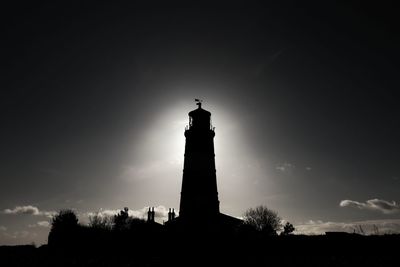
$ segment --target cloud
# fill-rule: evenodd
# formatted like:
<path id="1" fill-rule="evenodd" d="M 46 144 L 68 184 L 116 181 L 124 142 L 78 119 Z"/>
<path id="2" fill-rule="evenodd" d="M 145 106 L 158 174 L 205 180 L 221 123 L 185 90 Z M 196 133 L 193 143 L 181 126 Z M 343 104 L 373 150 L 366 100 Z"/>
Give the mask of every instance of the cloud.
<path id="1" fill-rule="evenodd" d="M 319 220 L 315 221 L 311 220 L 305 223 L 301 224 L 295 225 L 296 230 L 295 233 L 300 234 L 323 234 L 329 231 L 336 231 L 354 233 L 352 232 L 360 233 L 360 226 L 361 226 L 365 234 L 375 234 L 377 229 L 380 234 L 391 233 L 400 233 L 400 219 L 390 219 L 386 220 L 372 220 L 349 222 L 326 222 Z"/>
<path id="2" fill-rule="evenodd" d="M 290 163 L 286 162 L 282 164 L 280 164 L 275 167 L 276 169 L 277 170 L 284 173 L 291 173 L 292 171 L 295 167 L 296 166 Z"/>
<path id="3" fill-rule="evenodd" d="M 47 221 L 41 221 L 37 222 L 37 225 L 43 227 L 49 227 L 50 225 L 51 224 Z"/>
<path id="4" fill-rule="evenodd" d="M 24 214 L 37 216 L 41 216 L 52 217 L 52 216 L 57 213 L 53 211 L 41 211 L 36 207 L 31 205 L 28 205 L 24 206 L 17 206 L 13 209 L 7 209 L 3 210 L 3 213 L 6 214 L 17 215 Z"/>
<path id="5" fill-rule="evenodd" d="M 27 226 L 30 228 L 42 227 L 46 228 L 50 226 L 50 223 L 47 221 L 39 221 L 35 224 L 31 224 Z"/>
<path id="6" fill-rule="evenodd" d="M 37 215 L 39 214 L 39 210 L 38 208 L 34 206 L 29 205 L 27 206 L 17 206 L 13 209 L 5 209 L 4 212 L 6 214 L 22 214 Z"/>
<path id="7" fill-rule="evenodd" d="M 4 226 L 0 225 L 0 231 L 5 231 L 8 229 Z"/>
<path id="8" fill-rule="evenodd" d="M 370 199 L 365 202 L 361 202 L 350 200 L 343 200 L 339 203 L 340 207 L 348 207 L 357 208 L 363 210 L 368 210 L 379 211 L 385 214 L 392 214 L 400 211 L 400 205 L 396 204 L 395 200 L 391 202 L 385 200 L 377 199 Z"/>

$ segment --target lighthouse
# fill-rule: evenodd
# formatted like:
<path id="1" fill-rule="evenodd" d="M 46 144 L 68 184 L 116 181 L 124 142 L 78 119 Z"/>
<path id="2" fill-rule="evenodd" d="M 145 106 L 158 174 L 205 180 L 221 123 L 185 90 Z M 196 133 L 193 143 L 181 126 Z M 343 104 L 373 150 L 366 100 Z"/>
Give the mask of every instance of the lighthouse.
<path id="1" fill-rule="evenodd" d="M 196 99 L 198 108 L 189 112 L 189 124 L 186 128 L 184 133 L 186 140 L 185 146 L 184 163 L 180 204 L 180 215 L 181 219 L 192 220 L 196 218 L 200 213 L 204 216 L 211 218 L 215 218 L 219 213 L 219 205 L 215 162 L 214 143 L 215 132 L 211 122 L 211 113 L 202 108 L 202 102 Z"/>
<path id="2" fill-rule="evenodd" d="M 189 124 L 185 127 L 184 135 L 186 140 L 185 147 L 184 161 L 180 202 L 179 217 L 171 216 L 165 224 L 171 231 L 186 231 L 200 233 L 233 232 L 243 223 L 240 219 L 224 214 L 220 212 L 220 204 L 218 196 L 214 146 L 215 129 L 211 122 L 211 113 L 203 109 L 201 100 L 196 99 L 197 109 L 189 112 Z"/>

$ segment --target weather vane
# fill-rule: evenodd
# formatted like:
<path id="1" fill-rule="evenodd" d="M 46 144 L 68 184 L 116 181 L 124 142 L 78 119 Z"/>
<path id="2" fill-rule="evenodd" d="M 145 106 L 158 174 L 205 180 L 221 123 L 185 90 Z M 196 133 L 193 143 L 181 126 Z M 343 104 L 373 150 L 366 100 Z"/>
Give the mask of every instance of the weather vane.
<path id="1" fill-rule="evenodd" d="M 199 99 L 195 99 L 196 105 L 200 106 L 198 107 L 201 108 L 201 103 L 202 105 L 203 100 Z"/>

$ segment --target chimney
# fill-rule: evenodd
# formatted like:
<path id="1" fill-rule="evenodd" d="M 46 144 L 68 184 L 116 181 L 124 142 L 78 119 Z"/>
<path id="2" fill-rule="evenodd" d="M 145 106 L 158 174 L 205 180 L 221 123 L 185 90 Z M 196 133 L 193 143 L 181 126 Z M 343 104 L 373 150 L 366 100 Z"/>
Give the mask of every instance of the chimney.
<path id="1" fill-rule="evenodd" d="M 151 221 L 152 216 L 150 215 L 152 215 L 150 206 L 148 212 L 148 217 L 147 222 L 151 222 L 152 220 Z"/>
<path id="2" fill-rule="evenodd" d="M 170 208 L 169 207 L 168 217 L 168 221 L 170 221 L 174 220 L 175 216 L 175 214 L 174 209 Z"/>
<path id="3" fill-rule="evenodd" d="M 155 214 L 154 207 L 152 207 L 151 217 L 151 221 L 154 222 L 155 220 Z"/>

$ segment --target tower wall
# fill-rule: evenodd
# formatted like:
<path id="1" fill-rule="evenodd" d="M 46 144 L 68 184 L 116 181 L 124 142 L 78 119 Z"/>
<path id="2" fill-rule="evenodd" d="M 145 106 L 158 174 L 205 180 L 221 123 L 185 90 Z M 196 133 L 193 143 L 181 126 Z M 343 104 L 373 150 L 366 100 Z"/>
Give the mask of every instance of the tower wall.
<path id="1" fill-rule="evenodd" d="M 217 188 L 215 161 L 214 146 L 214 139 L 215 133 L 211 126 L 210 121 L 211 113 L 200 108 L 189 113 L 190 119 L 190 123 L 189 127 L 185 132 L 186 142 L 185 146 L 184 165 L 182 184 L 180 207 L 180 217 L 185 218 L 191 218 L 198 217 L 200 212 L 203 216 L 211 216 L 219 214 L 219 204 Z"/>

